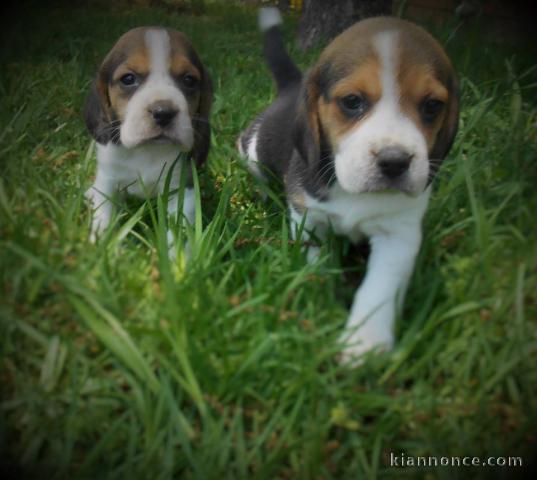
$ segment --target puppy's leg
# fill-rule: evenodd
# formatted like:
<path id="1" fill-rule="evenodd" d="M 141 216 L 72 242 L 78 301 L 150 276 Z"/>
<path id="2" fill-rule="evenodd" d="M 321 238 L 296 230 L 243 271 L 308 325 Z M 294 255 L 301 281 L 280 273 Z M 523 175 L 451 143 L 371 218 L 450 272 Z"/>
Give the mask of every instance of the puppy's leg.
<path id="1" fill-rule="evenodd" d="M 262 184 L 267 184 L 267 178 L 263 170 L 262 163 L 258 160 L 257 147 L 258 124 L 259 120 L 255 120 L 239 137 L 237 141 L 237 148 L 241 157 L 245 160 L 244 164 L 251 174 Z M 267 201 L 267 194 L 262 190 L 260 194 L 263 201 Z"/>
<path id="2" fill-rule="evenodd" d="M 94 244 L 97 238 L 109 225 L 112 217 L 113 209 L 113 205 L 109 198 L 116 194 L 117 187 L 116 182 L 111 179 L 98 170 L 94 184 L 86 191 L 85 196 L 88 199 L 93 210 L 92 217 L 92 222 L 89 239 Z"/>
<path id="3" fill-rule="evenodd" d="M 327 229 L 327 225 L 317 222 L 313 217 L 308 215 L 307 211 L 303 214 L 299 213 L 290 203 L 289 208 L 289 212 L 291 235 L 292 239 L 296 241 L 298 233 L 303 222 L 304 222 L 304 226 L 301 237 L 302 242 L 306 244 L 307 252 L 307 259 L 309 264 L 312 264 L 316 262 L 320 253 L 320 247 L 312 244 L 312 235 L 313 235 L 322 241 L 326 238 Z M 304 221 L 304 215 L 306 216 Z"/>
<path id="4" fill-rule="evenodd" d="M 365 279 L 355 295 L 349 318 L 343 334 L 340 340 L 347 345 L 343 353 L 343 361 L 356 361 L 362 354 L 376 348 L 388 350 L 393 347 L 394 339 L 394 334 L 393 330 L 396 313 L 401 309 L 407 285 L 412 272 L 421 241 L 421 228 L 419 224 L 401 226 L 397 231 L 390 234 L 378 234 L 370 237 L 371 251 Z"/>
<path id="5" fill-rule="evenodd" d="M 195 193 L 193 188 L 185 188 L 182 212 L 183 220 L 185 220 L 191 225 L 193 225 L 195 220 Z M 177 221 L 178 203 L 178 194 L 176 193 L 169 197 L 168 202 L 168 213 L 169 221 L 173 220 Z M 171 259 L 174 259 L 176 255 L 176 251 L 174 243 L 174 236 L 172 230 L 168 227 L 167 236 L 169 255 Z M 185 257 L 187 260 L 190 256 L 191 251 L 190 246 L 187 241 L 184 251 Z"/>

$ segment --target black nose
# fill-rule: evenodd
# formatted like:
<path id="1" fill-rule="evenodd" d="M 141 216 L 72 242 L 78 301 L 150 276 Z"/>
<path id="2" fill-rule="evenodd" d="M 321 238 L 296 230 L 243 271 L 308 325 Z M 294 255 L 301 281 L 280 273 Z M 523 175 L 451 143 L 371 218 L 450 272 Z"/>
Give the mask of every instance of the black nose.
<path id="1" fill-rule="evenodd" d="M 161 104 L 157 104 L 150 108 L 150 112 L 156 124 L 161 127 L 166 127 L 171 123 L 178 113 L 178 110 L 169 105 Z"/>
<path id="2" fill-rule="evenodd" d="M 376 155 L 377 163 L 383 175 L 391 179 L 397 178 L 398 177 L 408 170 L 413 155 L 398 147 L 387 147 L 380 150 Z"/>

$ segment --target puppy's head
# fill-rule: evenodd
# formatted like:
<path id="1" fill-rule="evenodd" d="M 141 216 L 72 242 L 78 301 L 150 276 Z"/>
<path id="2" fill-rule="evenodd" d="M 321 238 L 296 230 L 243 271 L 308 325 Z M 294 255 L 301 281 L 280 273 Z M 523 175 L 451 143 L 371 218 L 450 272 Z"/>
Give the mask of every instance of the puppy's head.
<path id="1" fill-rule="evenodd" d="M 192 151 L 198 162 L 203 162 L 208 152 L 210 138 L 209 115 L 212 98 L 211 80 L 194 49 L 186 37 L 178 31 L 157 27 L 133 29 L 122 36 L 105 58 L 101 66 L 86 105 L 85 117 L 88 128 L 97 141 L 104 144 L 112 142 L 131 148 L 146 144 L 174 143 L 186 151 Z"/>
<path id="2" fill-rule="evenodd" d="M 295 146 L 308 165 L 309 176 L 315 178 L 318 189 L 336 180 L 346 192 L 355 193 L 391 190 L 417 195 L 424 190 L 451 147 L 458 126 L 458 83 L 449 60 L 440 46 L 430 35 L 418 26 L 399 19 L 380 17 L 359 22 L 336 38 L 325 50 L 316 65 L 305 78 L 295 129 Z"/>

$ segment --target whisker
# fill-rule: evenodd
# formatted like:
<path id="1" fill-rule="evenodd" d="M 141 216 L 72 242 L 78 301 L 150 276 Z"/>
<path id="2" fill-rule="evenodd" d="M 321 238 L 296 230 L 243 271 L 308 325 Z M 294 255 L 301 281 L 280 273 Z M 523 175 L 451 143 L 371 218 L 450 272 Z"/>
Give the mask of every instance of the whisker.
<path id="1" fill-rule="evenodd" d="M 330 185 L 331 183 L 335 181 L 337 177 L 336 176 L 335 172 L 333 172 L 327 183 Z"/>
<path id="2" fill-rule="evenodd" d="M 322 171 L 327 169 L 331 167 L 332 167 L 334 162 L 328 157 L 324 158 L 321 158 L 321 162 L 324 161 L 329 160 L 329 162 L 324 164 L 320 170 L 318 171 L 322 172 Z"/>
<path id="3" fill-rule="evenodd" d="M 101 128 L 106 129 L 110 129 L 115 128 L 121 124 L 121 121 L 117 120 L 108 123 Z"/>
<path id="4" fill-rule="evenodd" d="M 334 169 L 334 161 L 331 155 L 326 155 L 320 158 L 321 162 L 326 162 L 328 159 L 328 163 L 324 165 L 316 172 L 316 176 L 315 180 L 317 184 L 322 183 L 323 181 L 323 177 L 325 177 L 327 173 L 331 173 L 329 179 L 327 183 L 331 183 L 334 172 L 331 171 Z"/>
<path id="5" fill-rule="evenodd" d="M 100 135 L 112 135 L 113 138 L 120 133 L 119 132 L 118 126 L 119 127 L 121 123 L 118 119 L 114 121 L 110 122 L 107 124 L 98 129 L 97 132 Z"/>

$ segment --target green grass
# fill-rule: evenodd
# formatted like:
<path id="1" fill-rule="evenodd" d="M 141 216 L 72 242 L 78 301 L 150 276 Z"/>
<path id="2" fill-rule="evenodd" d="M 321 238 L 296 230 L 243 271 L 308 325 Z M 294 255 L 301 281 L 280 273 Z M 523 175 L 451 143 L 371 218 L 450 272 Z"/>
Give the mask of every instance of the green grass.
<path id="1" fill-rule="evenodd" d="M 0 232 L 1 298 L 0 311 L 2 399 L 0 433 L 3 462 L 26 478 L 358 479 L 391 478 L 490 478 L 499 473 L 487 468 L 390 469 L 390 453 L 412 455 L 522 456 L 529 463 L 537 441 L 536 297 L 537 233 L 537 71 L 530 52 L 482 43 L 459 34 L 446 44 L 462 79 L 461 129 L 454 148 L 435 182 L 435 191 L 425 222 L 425 238 L 402 318 L 397 322 L 397 348 L 356 368 L 337 364 L 337 341 L 364 262 L 354 256 L 346 265 L 338 254 L 348 251 L 345 242 L 333 238 L 321 264 L 309 267 L 298 245 L 289 240 L 283 207 L 260 201 L 253 181 L 241 167 L 234 145 L 237 134 L 271 99 L 274 91 L 262 62 L 254 10 L 210 6 L 206 15 L 189 16 L 154 7 L 150 10 L 122 6 L 110 9 L 66 7 L 35 10 L 13 20 L 3 31 L 0 83 Z M 163 23 L 189 34 L 214 78 L 213 145 L 208 165 L 199 174 L 203 217 L 191 231 L 193 258 L 189 265 L 169 264 L 164 238 L 164 214 L 161 201 L 122 205 L 116 225 L 97 246 L 88 243 L 89 213 L 82 198 L 94 172 L 93 148 L 79 113 L 96 67 L 116 38 L 130 27 Z M 302 54 L 293 49 L 303 67 L 312 63 L 316 53 Z M 441 39 L 450 38 L 451 29 L 436 32 Z"/>

